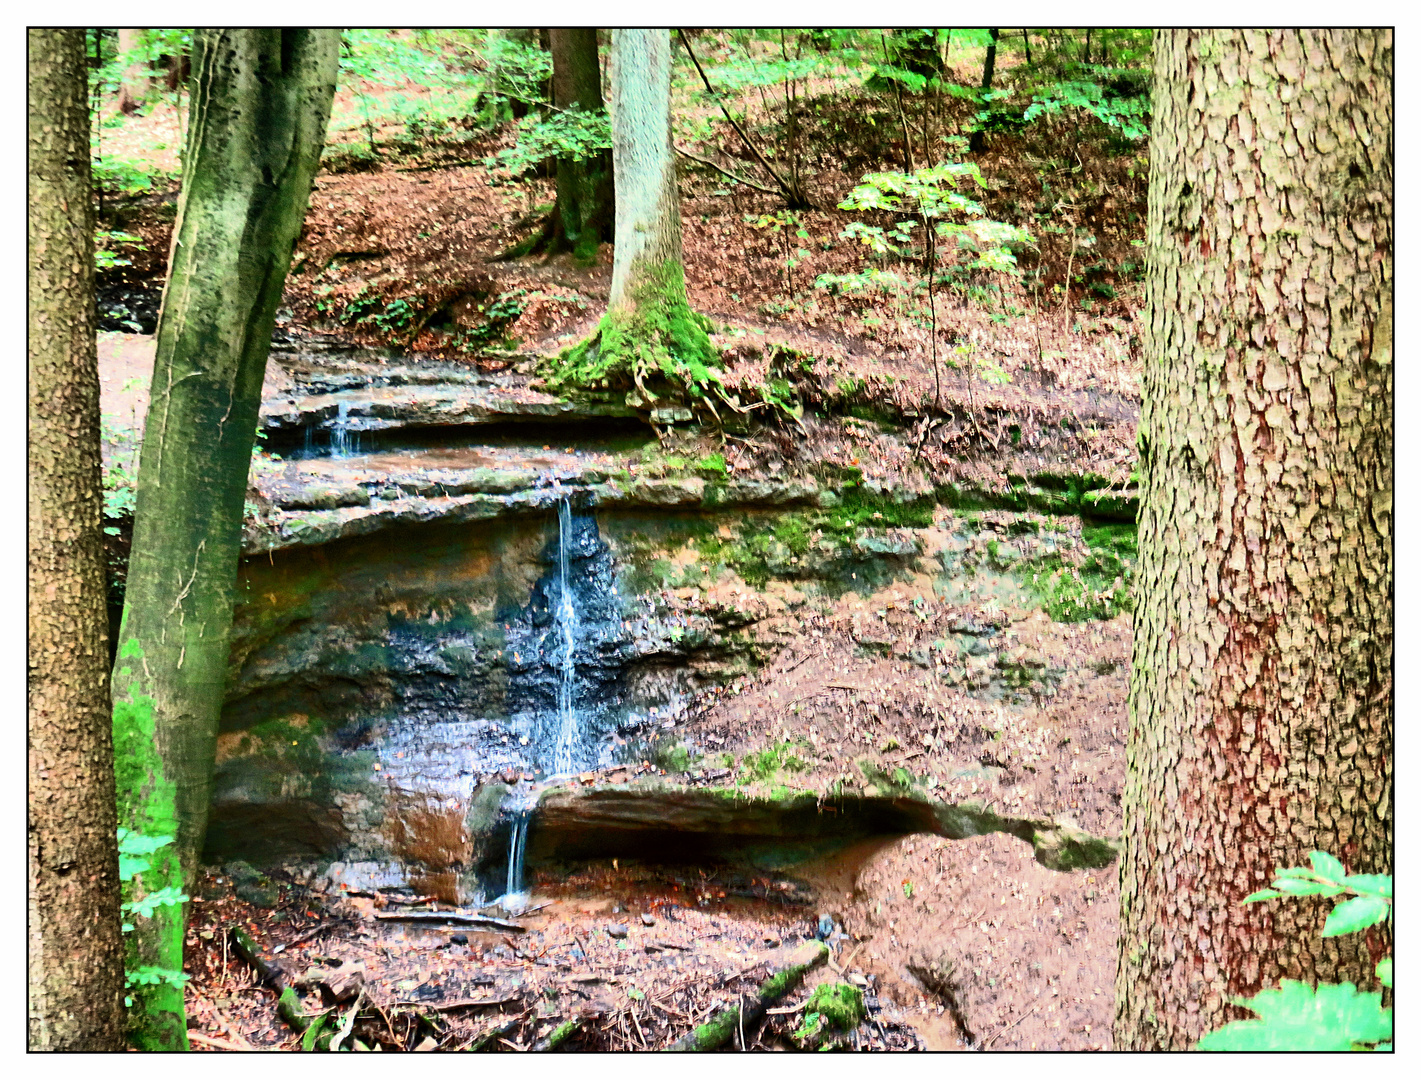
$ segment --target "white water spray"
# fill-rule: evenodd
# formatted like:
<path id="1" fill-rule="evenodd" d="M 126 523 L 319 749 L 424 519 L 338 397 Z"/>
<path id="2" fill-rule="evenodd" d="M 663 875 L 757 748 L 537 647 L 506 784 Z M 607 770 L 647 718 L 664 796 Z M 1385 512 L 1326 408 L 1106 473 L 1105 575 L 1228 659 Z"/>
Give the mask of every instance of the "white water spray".
<path id="1" fill-rule="evenodd" d="M 580 740 L 580 722 L 573 705 L 575 682 L 575 659 L 577 616 L 568 579 L 569 546 L 572 541 L 572 523 L 570 502 L 565 498 L 559 502 L 558 512 L 559 528 L 559 593 L 555 615 L 555 621 L 561 641 L 558 663 L 560 674 L 557 705 L 558 733 L 554 753 L 552 774 L 560 776 L 570 775 L 573 770 L 573 750 Z"/>
<path id="2" fill-rule="evenodd" d="M 342 400 L 338 403 L 336 420 L 331 430 L 331 457 L 335 459 L 344 459 L 350 455 L 352 448 L 352 441 L 349 434 L 349 416 L 350 402 Z"/>

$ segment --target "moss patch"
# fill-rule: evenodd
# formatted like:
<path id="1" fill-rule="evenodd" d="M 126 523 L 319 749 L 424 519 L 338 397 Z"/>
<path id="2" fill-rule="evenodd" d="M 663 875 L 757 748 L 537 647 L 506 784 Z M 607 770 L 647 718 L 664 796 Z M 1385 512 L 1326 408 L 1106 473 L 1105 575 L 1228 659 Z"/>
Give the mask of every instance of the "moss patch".
<path id="1" fill-rule="evenodd" d="M 803 1047 L 817 1046 L 830 1031 L 848 1031 L 857 1026 L 866 1016 L 862 991 L 848 983 L 825 983 L 817 986 L 805 1006 L 803 1024 L 790 1036 Z"/>
<path id="2" fill-rule="evenodd" d="M 687 303 L 683 268 L 679 262 L 668 261 L 650 269 L 643 281 L 632 289 L 630 302 L 606 313 L 593 336 L 559 356 L 546 373 L 549 385 L 555 389 L 629 390 L 628 403 L 636 407 L 663 400 L 704 399 L 719 392 L 721 357 L 708 337 L 709 321 L 692 311 Z"/>
<path id="3" fill-rule="evenodd" d="M 1089 552 L 1081 562 L 1053 553 L 1030 563 L 1030 586 L 1039 598 L 1043 608 L 1056 622 L 1070 622 L 1111 618 L 1133 607 L 1132 589 L 1136 558 L 1136 530 L 1132 524 L 1113 524 L 1082 528 L 1082 536 Z"/>

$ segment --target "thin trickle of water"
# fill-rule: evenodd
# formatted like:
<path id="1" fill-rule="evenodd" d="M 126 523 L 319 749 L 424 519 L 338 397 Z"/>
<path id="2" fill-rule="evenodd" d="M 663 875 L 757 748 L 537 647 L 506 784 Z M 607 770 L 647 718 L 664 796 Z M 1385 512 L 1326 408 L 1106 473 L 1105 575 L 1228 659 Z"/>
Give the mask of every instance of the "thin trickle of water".
<path id="1" fill-rule="evenodd" d="M 577 630 L 577 615 L 568 579 L 569 547 L 573 539 L 573 533 L 570 502 L 565 498 L 560 501 L 558 509 L 559 529 L 559 596 L 555 613 L 555 620 L 561 642 L 558 663 L 560 675 L 557 704 L 558 734 L 555 746 L 552 773 L 560 777 L 573 772 L 573 750 L 580 742 L 581 735 L 579 718 L 573 704 L 575 685 L 575 657 Z"/>
<path id="2" fill-rule="evenodd" d="M 353 448 L 349 425 L 349 416 L 350 402 L 342 400 L 337 405 L 337 417 L 331 430 L 331 457 L 335 459 L 343 459 L 350 456 Z"/>
<path id="3" fill-rule="evenodd" d="M 523 873 L 524 853 L 526 845 L 528 820 L 532 810 L 523 809 L 516 812 L 511 832 L 508 867 L 505 892 L 509 895 L 520 895 L 523 891 Z"/>

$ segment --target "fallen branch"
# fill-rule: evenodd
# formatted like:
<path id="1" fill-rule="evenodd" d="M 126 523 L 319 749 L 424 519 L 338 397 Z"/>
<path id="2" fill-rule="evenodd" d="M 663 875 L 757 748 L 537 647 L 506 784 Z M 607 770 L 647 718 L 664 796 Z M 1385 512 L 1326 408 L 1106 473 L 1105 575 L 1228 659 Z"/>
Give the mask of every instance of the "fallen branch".
<path id="1" fill-rule="evenodd" d="M 338 919 L 333 921 L 320 925 L 287 943 L 278 944 L 272 948 L 273 954 L 277 954 L 313 939 L 323 933 L 349 921 L 345 919 Z"/>
<path id="2" fill-rule="evenodd" d="M 451 923 L 521 933 L 526 932 L 526 928 L 515 922 L 487 916 L 457 912 L 375 912 L 373 918 L 383 921 L 402 921 L 428 923 Z"/>
<path id="3" fill-rule="evenodd" d="M 461 1049 L 468 1052 L 477 1052 L 496 1039 L 503 1042 L 502 1037 L 518 1026 L 527 1014 L 526 1012 L 499 1020 L 469 1041 Z"/>
<path id="4" fill-rule="evenodd" d="M 716 163 L 710 160 L 691 153 L 672 143 L 672 148 L 678 153 L 687 158 L 712 168 L 724 176 L 733 181 L 760 191 L 771 194 L 782 194 L 775 189 L 764 186 L 734 174 Z"/>
<path id="5" fill-rule="evenodd" d="M 277 1011 L 281 1018 L 298 1034 L 304 1034 L 315 1020 L 325 1016 L 325 1012 L 312 1015 L 306 1014 L 295 992 L 288 983 L 288 975 L 278 964 L 266 958 L 251 937 L 240 926 L 231 926 L 229 932 L 229 937 L 237 954 L 257 971 L 262 981 L 278 994 Z"/>
<path id="6" fill-rule="evenodd" d="M 756 995 L 740 1005 L 724 1010 L 668 1047 L 672 1051 L 707 1051 L 716 1049 L 728 1042 L 746 1021 L 752 1026 L 765 1016 L 768 1008 L 798 986 L 807 972 L 828 958 L 828 948 L 821 942 L 809 940 L 789 954 L 784 964 L 761 984 Z"/>
<path id="7" fill-rule="evenodd" d="M 1037 1011 L 1039 1006 L 1034 1006 L 1020 1017 L 1000 1029 L 982 1044 L 981 1049 L 984 1051 L 1001 1035 Z"/>
<path id="8" fill-rule="evenodd" d="M 502 997 L 479 999 L 465 999 L 444 1003 L 433 1003 L 415 1000 L 399 1000 L 389 1003 L 392 1006 L 405 1006 L 412 1005 L 438 1012 L 449 1011 L 461 1008 L 470 1008 L 499 1005 L 499 1006 L 521 1000 L 521 995 L 510 995 Z"/>

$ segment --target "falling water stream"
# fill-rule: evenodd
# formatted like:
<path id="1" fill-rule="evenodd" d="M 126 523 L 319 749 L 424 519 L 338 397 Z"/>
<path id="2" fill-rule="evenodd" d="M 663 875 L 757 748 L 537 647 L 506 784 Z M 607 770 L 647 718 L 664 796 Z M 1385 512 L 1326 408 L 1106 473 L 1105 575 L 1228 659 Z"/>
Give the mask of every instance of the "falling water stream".
<path id="1" fill-rule="evenodd" d="M 330 433 L 330 454 L 332 458 L 339 460 L 347 458 L 358 451 L 358 435 L 352 437 L 349 420 L 350 402 L 342 400 L 337 404 L 337 416 Z"/>
<path id="2" fill-rule="evenodd" d="M 568 551 L 572 538 L 571 503 L 565 498 L 558 503 L 559 531 L 558 563 L 559 569 L 559 595 L 555 618 L 562 646 L 559 658 L 560 677 L 557 702 L 558 735 L 554 751 L 552 776 L 567 776 L 573 772 L 573 749 L 581 740 L 579 717 L 573 705 L 576 651 L 577 615 L 568 581 Z"/>
<path id="3" fill-rule="evenodd" d="M 557 674 L 556 710 L 553 718 L 556 732 L 548 778 L 555 779 L 572 775 L 578 763 L 574 755 L 583 749 L 584 734 L 581 714 L 575 705 L 579 622 L 574 590 L 569 579 L 570 550 L 575 542 L 571 503 L 566 496 L 558 501 L 558 528 L 556 601 L 552 604 L 554 651 L 549 659 Z M 505 808 L 510 824 L 505 894 L 497 902 L 508 911 L 522 910 L 527 901 L 523 878 L 524 851 L 526 846 L 529 820 L 537 797 L 514 789 L 505 800 Z"/>

